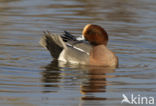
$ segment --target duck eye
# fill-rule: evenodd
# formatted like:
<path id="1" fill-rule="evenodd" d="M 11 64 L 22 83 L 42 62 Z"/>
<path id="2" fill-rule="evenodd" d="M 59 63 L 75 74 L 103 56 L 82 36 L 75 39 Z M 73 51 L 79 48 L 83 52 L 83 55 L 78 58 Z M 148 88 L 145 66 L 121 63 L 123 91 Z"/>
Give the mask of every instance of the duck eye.
<path id="1" fill-rule="evenodd" d="M 89 30 L 85 33 L 88 34 L 94 34 L 94 31 L 93 30 Z"/>

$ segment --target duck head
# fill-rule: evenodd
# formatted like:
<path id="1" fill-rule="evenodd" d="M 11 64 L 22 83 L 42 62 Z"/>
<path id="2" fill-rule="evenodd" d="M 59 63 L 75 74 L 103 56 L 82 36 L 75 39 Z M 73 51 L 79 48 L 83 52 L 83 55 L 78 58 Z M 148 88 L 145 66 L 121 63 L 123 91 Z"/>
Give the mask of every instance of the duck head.
<path id="1" fill-rule="evenodd" d="M 107 33 L 101 26 L 92 24 L 87 24 L 84 28 L 82 32 L 82 35 L 85 39 L 86 40 L 92 45 L 94 46 L 98 45 L 102 45 L 101 44 L 106 46 L 108 41 L 108 37 Z"/>

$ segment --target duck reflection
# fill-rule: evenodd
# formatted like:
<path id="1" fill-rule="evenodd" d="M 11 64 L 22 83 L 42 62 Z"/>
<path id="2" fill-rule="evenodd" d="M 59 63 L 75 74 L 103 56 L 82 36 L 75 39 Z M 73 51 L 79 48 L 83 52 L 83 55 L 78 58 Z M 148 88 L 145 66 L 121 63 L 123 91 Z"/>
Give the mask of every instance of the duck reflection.
<path id="1" fill-rule="evenodd" d="M 44 83 L 44 85 L 43 85 L 45 89 L 43 91 L 44 93 L 53 92 L 57 92 L 59 87 L 58 83 L 60 82 L 61 77 L 60 76 L 60 72 L 61 74 L 59 67 L 58 66 L 58 62 L 59 61 L 55 60 L 53 61 L 45 67 L 45 69 L 42 73 L 42 77 L 43 75 L 42 80 Z"/>
<path id="2" fill-rule="evenodd" d="M 60 70 L 68 70 L 70 68 L 71 73 L 73 73 L 72 71 L 77 70 L 82 72 L 78 73 L 80 75 L 76 75 L 74 74 L 74 77 L 77 77 L 74 79 L 79 79 L 75 81 L 81 81 L 80 84 L 80 92 L 83 96 L 82 95 L 81 100 L 84 103 L 80 102 L 80 105 L 83 105 L 85 102 L 85 100 L 106 100 L 107 98 L 102 97 L 98 97 L 97 98 L 96 93 L 102 93 L 106 92 L 106 87 L 108 84 L 107 78 L 111 78 L 116 76 L 109 74 L 115 72 L 115 69 L 103 67 L 84 66 L 77 65 L 79 66 L 68 64 L 64 64 L 60 62 L 54 60 L 54 61 L 50 62 L 52 63 L 48 65 L 45 67 L 45 69 L 42 74 L 43 76 L 42 81 L 44 82 L 44 86 L 45 90 L 43 92 L 47 93 L 48 92 L 56 92 L 58 91 L 60 87 L 59 84 L 62 82 L 59 80 L 64 79 L 66 79 L 61 77 L 67 77 L 67 73 L 66 75 L 63 71 Z M 72 75 L 73 75 L 73 74 L 69 74 Z M 72 78 L 71 80 L 73 81 Z M 69 68 L 66 68 L 67 67 Z M 79 80 L 80 79 L 82 80 Z M 74 85 L 74 82 L 73 83 Z"/>
<path id="3" fill-rule="evenodd" d="M 82 83 L 81 88 L 81 92 L 84 96 L 80 99 L 85 100 L 106 100 L 106 98 L 103 98 L 94 96 L 94 93 L 101 93 L 99 92 L 103 93 L 106 92 L 106 86 L 108 85 L 107 78 L 111 78 L 115 76 L 113 75 L 108 75 L 106 74 L 115 72 L 115 69 L 103 67 L 89 67 L 88 72 L 88 81 Z"/>

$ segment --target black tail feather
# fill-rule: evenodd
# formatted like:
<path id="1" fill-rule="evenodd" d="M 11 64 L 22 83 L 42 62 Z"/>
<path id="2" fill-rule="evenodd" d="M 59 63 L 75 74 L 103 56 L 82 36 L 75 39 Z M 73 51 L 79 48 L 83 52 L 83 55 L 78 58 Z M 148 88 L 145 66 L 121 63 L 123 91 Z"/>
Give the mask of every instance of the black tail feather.
<path id="1" fill-rule="evenodd" d="M 61 36 L 65 42 L 70 41 L 68 40 L 76 41 L 76 37 L 69 33 L 70 32 L 65 31 L 64 32 L 63 36 Z"/>

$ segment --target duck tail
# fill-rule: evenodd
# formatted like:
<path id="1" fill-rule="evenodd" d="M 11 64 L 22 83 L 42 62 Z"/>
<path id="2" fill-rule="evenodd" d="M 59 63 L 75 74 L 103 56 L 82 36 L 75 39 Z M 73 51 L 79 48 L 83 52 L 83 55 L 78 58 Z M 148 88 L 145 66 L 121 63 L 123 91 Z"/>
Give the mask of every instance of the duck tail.
<path id="1" fill-rule="evenodd" d="M 67 47 L 64 41 L 62 40 L 61 36 L 57 34 L 53 34 L 48 31 L 44 31 L 43 33 L 45 34 L 41 37 L 39 44 L 40 42 L 41 46 L 42 46 L 48 50 L 49 50 L 49 51 L 51 54 L 55 59 L 59 59 L 58 58 L 60 54 L 63 49 L 67 48 Z"/>

